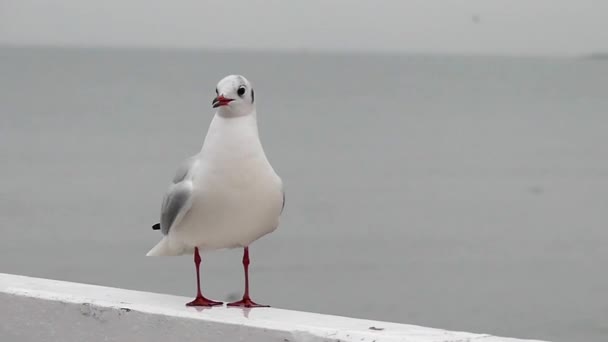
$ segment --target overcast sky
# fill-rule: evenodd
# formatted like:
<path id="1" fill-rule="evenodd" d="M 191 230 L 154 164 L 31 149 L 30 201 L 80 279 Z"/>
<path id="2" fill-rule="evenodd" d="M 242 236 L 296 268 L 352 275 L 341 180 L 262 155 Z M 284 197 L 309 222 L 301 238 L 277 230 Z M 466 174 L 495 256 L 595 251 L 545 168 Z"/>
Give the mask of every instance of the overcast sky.
<path id="1" fill-rule="evenodd" d="M 17 44 L 130 46 L 214 47 L 291 49 L 295 48 L 344 50 L 349 49 L 380 51 L 471 53 L 525 55 L 583 54 L 595 51 L 608 51 L 608 0 L 328 0 L 252 0 L 236 1 L 172 0 L 0 0 L 0 43 Z"/>

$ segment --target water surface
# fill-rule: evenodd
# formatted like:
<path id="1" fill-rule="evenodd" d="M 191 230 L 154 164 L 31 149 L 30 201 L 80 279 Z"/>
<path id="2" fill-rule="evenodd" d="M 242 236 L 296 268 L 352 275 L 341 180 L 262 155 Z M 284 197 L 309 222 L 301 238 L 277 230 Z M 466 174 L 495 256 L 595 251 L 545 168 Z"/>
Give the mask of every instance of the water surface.
<path id="1" fill-rule="evenodd" d="M 284 308 L 416 324 L 443 328 L 558 341 L 608 341 L 608 247 L 608 63 L 589 60 L 427 56 L 321 55 L 193 51 L 20 49 L 3 47 L 0 51 L 0 271 L 188 296 L 194 294 L 194 271 L 190 257 L 150 258 L 143 256 L 161 237 L 149 227 L 157 222 L 161 198 L 179 161 L 199 150 L 213 113 L 210 107 L 216 82 L 226 74 L 241 73 L 254 82 L 261 135 L 269 158 L 287 185 L 287 204 L 280 229 L 252 245 L 252 289 L 255 300 Z M 210 297 L 221 300 L 242 292 L 241 251 L 221 251 L 204 256 L 203 288 Z"/>

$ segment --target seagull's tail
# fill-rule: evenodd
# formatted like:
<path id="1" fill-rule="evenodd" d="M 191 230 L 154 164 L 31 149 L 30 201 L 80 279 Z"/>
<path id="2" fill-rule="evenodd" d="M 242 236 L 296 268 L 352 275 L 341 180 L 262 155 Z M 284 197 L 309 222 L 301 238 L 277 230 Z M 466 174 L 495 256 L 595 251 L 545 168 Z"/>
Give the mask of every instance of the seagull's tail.
<path id="1" fill-rule="evenodd" d="M 186 250 L 183 245 L 174 243 L 170 240 L 168 236 L 164 236 L 162 240 L 147 253 L 146 256 L 179 256 L 185 254 Z"/>

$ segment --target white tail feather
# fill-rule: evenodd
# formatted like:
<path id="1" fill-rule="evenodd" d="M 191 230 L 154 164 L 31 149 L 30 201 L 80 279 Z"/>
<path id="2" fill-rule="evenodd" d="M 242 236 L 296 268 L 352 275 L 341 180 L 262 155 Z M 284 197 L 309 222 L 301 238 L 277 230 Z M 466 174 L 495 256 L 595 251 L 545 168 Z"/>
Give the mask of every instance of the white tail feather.
<path id="1" fill-rule="evenodd" d="M 171 241 L 166 235 L 162 240 L 147 253 L 146 256 L 176 256 L 183 255 L 186 251 L 183 245 L 179 246 Z"/>

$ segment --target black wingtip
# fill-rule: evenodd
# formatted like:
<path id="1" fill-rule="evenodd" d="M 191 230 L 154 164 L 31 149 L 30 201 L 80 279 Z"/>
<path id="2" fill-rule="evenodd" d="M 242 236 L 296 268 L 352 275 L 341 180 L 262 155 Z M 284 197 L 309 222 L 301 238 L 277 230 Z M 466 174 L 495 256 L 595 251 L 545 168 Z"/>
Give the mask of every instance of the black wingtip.
<path id="1" fill-rule="evenodd" d="M 160 224 L 158 223 L 152 226 L 153 231 L 154 230 L 160 230 Z"/>

